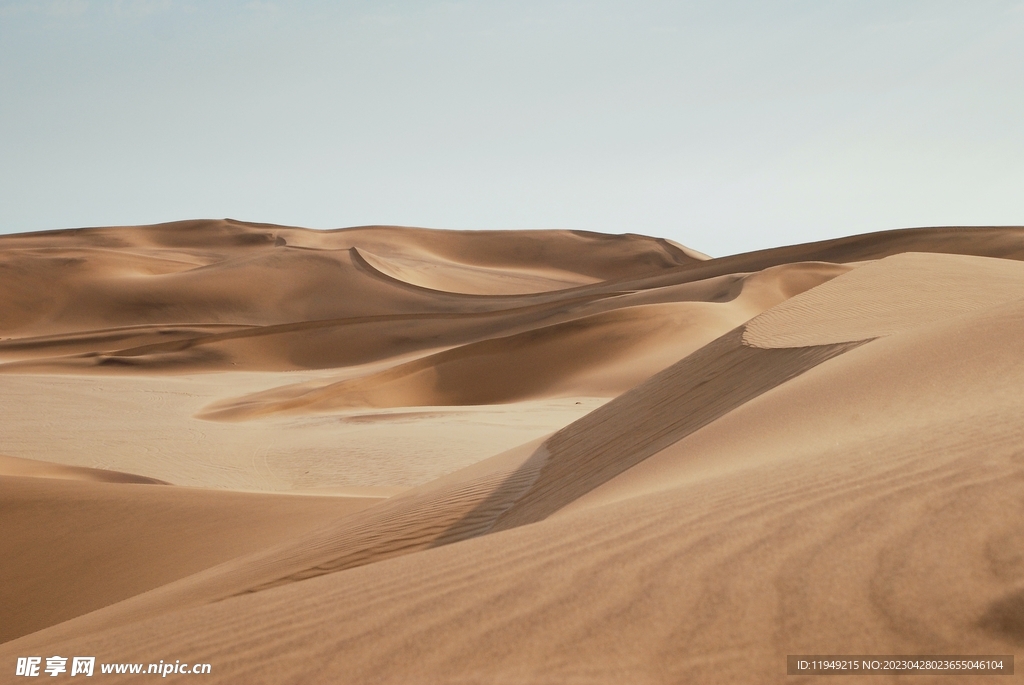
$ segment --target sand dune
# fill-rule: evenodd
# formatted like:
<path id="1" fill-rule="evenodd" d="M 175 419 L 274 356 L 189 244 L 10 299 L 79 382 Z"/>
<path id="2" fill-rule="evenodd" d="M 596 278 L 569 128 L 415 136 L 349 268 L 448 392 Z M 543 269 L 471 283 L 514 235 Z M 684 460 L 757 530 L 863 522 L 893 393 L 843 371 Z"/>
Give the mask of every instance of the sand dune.
<path id="1" fill-rule="evenodd" d="M 559 293 L 546 293 L 532 300 L 517 298 L 463 298 L 462 307 L 454 307 L 444 292 L 421 302 L 423 311 L 401 314 L 405 305 L 388 297 L 390 285 L 383 282 L 370 283 L 371 287 L 356 294 L 383 314 L 308 320 L 295 311 L 296 320 L 282 324 L 250 325 L 185 323 L 136 325 L 58 335 L 24 336 L 0 342 L 0 371 L 27 372 L 180 372 L 237 370 L 273 371 L 346 367 L 409 355 L 419 355 L 443 348 L 534 330 L 640 304 L 693 303 L 682 308 L 693 321 L 691 332 L 703 327 L 721 333 L 782 300 L 843 272 L 849 267 L 813 262 L 776 266 L 754 274 L 735 274 L 693 282 L 683 271 L 668 279 L 657 276 L 632 281 L 622 290 L 604 282 Z M 291 278 L 293 264 L 282 264 L 280 277 Z M 700 339 L 704 343 L 714 337 L 706 331 Z M 698 302 L 730 306 L 698 307 Z M 311 278 L 310 288 L 316 287 L 317 278 Z M 242 283 L 253 276 L 237 276 Z"/>
<path id="2" fill-rule="evenodd" d="M 204 418 L 234 420 L 277 413 L 323 412 L 341 408 L 496 404 L 543 397 L 614 397 L 760 312 L 849 270 L 845 267 L 818 263 L 797 263 L 738 277 L 636 290 L 608 298 L 576 303 L 571 320 L 566 313 L 557 314 L 556 323 L 535 323 L 529 330 L 454 347 L 374 373 L 327 384 L 322 382 L 297 384 L 216 403 L 199 415 Z M 517 330 L 527 326 L 520 324 L 506 330 Z"/>
<path id="3" fill-rule="evenodd" d="M 25 336 L 143 324 L 222 323 L 261 325 L 389 313 L 417 313 L 423 311 L 485 311 L 530 298 L 508 297 L 535 291 L 538 274 L 551 274 L 550 281 L 567 285 L 638 276 L 699 261 L 698 256 L 666 241 L 637 236 L 612 237 L 571 231 L 482 233 L 377 227 L 324 231 L 249 224 L 226 220 L 182 222 L 149 227 L 107 228 L 0 236 L 0 252 L 3 256 L 3 330 Z M 399 279 L 373 268 L 360 255 L 359 247 L 382 258 L 406 256 L 432 260 L 434 271 L 477 269 L 491 274 L 502 287 L 489 287 L 491 298 L 479 293 L 444 292 Z"/>
<path id="4" fill-rule="evenodd" d="M 795 347 L 865 340 L 891 334 L 924 324 L 968 313 L 1024 297 L 1024 263 L 999 259 L 953 255 L 928 255 L 917 253 L 906 253 L 884 259 L 846 274 L 842 278 L 794 298 L 751 321 L 744 336 L 745 343 L 759 347 Z"/>
<path id="5" fill-rule="evenodd" d="M 63 465 L 0 455 L 0 478 L 9 476 L 110 483 L 167 484 L 163 481 L 138 475 L 109 470 Z"/>
<path id="6" fill-rule="evenodd" d="M 145 485 L 146 478 L 45 464 L 29 468 L 18 462 L 19 475 L 11 476 L 7 457 L 0 464 L 5 469 L 0 479 L 0 548 L 9 559 L 17 555 L 17 563 L 0 564 L 0 640 L 8 640 L 154 588 L 313 527 L 326 518 L 357 511 L 380 500 L 372 497 L 292 497 Z"/>
<path id="7" fill-rule="evenodd" d="M 567 683 L 784 682 L 787 654 L 1010 654 L 1021 643 L 1024 425 L 1024 228 L 922 229 L 886 232 L 713 259 L 666 241 L 565 232 L 458 233 L 382 227 L 325 232 L 222 221 L 0 237 L 10 321 L 0 345 L 0 409 L 4 409 L 0 548 L 24 551 L 3 565 L 4 663 L 25 654 L 95 654 L 100 662 L 210 662 L 212 683 Z M 222 488 L 349 493 L 334 497 L 232 492 Z M 222 490 L 139 484 L 150 479 Z M 56 282 L 39 292 L 42 273 Z"/>

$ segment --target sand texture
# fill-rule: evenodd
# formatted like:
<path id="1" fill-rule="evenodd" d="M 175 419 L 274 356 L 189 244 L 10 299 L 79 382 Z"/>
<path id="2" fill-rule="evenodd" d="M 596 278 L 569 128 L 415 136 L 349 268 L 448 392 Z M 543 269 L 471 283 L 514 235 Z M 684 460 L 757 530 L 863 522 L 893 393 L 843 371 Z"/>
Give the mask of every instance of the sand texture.
<path id="1" fill-rule="evenodd" d="M 1012 654 L 1024 635 L 1024 227 L 943 228 L 890 231 L 713 259 L 665 239 L 568 231 L 459 232 L 383 226 L 324 231 L 222 220 L 0 236 L 0 682 L 16 682 L 17 656 L 95 655 L 98 663 L 209 662 L 210 675 L 169 674 L 166 682 L 253 683 L 784 683 L 787 654 Z M 992 676 L 843 676 L 843 682 L 991 682 Z M 96 673 L 97 682 L 135 682 L 140 676 Z"/>

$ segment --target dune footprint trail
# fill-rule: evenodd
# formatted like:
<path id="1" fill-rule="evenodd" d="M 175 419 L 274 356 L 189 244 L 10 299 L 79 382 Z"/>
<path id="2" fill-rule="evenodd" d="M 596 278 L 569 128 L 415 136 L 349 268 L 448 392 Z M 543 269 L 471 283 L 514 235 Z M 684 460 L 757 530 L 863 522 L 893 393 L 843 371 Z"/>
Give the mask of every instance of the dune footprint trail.
<path id="1" fill-rule="evenodd" d="M 386 313 L 305 323 L 235 320 L 236 329 L 142 345 L 135 373 L 167 373 L 149 354 L 173 355 L 209 345 L 208 370 L 267 351 L 276 360 L 291 353 L 280 326 L 324 327 L 347 336 L 359 325 L 400 343 L 368 365 L 361 356 L 297 380 L 268 370 L 256 392 L 225 389 L 217 401 L 194 401 L 182 424 L 216 431 L 289 430 L 365 430 L 359 415 L 387 423 L 420 407 L 426 413 L 482 410 L 516 423 L 529 403 L 603 400 L 494 457 L 487 454 L 398 493 L 332 507 L 329 498 L 276 494 L 291 520 L 267 527 L 264 541 L 121 596 L 109 595 L 102 606 L 0 645 L 0 658 L 29 652 L 94 653 L 109 661 L 147 661 L 157 654 L 214 664 L 211 682 L 414 682 L 784 682 L 786 653 L 1011 653 L 1021 642 L 1017 627 L 1024 568 L 1014 550 L 1024 538 L 1023 368 L 1024 230 L 995 229 L 896 231 L 716 259 L 638 238 L 620 268 L 611 251 L 597 252 L 593 264 L 538 263 L 537 242 L 525 241 L 513 264 L 471 240 L 455 250 L 427 232 L 388 252 L 402 229 L 362 230 L 363 245 L 343 245 L 357 234 L 322 239 L 382 288 L 413 298 Z M 259 241 L 232 223 L 222 235 L 260 249 L 311 250 L 311 239 L 297 229 L 259 228 Z M 58 345 L 46 371 L 94 375 L 102 370 Z M 210 495 L 203 506 L 244 516 L 246 505 Z M 424 424 L 422 440 L 446 440 L 445 423 Z M 91 487 L 177 489 L 118 482 L 116 473 Z M 31 374 L 39 358 L 21 357 L 6 373 Z M 554 254 L 571 253 L 579 236 L 558 236 Z M 420 297 L 432 301 L 433 315 L 415 312 Z"/>

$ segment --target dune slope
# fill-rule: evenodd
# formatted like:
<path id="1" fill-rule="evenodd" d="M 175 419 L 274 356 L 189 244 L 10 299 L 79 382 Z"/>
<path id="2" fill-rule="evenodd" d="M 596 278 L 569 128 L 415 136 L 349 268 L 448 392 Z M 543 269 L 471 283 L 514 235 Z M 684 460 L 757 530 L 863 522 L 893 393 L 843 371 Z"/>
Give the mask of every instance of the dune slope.
<path id="1" fill-rule="evenodd" d="M 32 475 L 0 475 L 0 550 L 8 561 L 0 566 L 0 641 L 6 641 L 102 607 L 284 539 L 317 525 L 325 518 L 355 512 L 377 502 L 381 498 L 308 497 L 227 492 L 139 484 L 147 480 L 123 474 L 40 464 Z"/>

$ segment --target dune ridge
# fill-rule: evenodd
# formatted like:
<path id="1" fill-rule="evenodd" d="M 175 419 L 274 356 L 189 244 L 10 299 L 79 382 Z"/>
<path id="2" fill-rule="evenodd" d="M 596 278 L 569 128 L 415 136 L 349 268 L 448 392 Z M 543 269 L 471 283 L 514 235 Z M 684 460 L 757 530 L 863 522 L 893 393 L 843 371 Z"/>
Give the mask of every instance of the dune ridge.
<path id="1" fill-rule="evenodd" d="M 167 485 L 165 481 L 138 475 L 105 469 L 71 466 L 0 455 L 0 477 L 8 476 L 85 481 L 91 482 L 148 484 Z"/>

